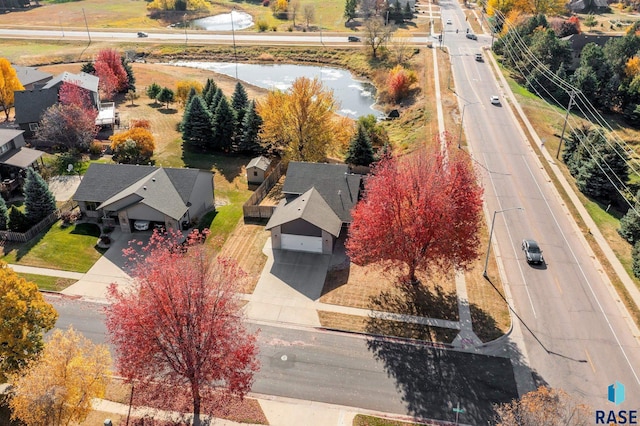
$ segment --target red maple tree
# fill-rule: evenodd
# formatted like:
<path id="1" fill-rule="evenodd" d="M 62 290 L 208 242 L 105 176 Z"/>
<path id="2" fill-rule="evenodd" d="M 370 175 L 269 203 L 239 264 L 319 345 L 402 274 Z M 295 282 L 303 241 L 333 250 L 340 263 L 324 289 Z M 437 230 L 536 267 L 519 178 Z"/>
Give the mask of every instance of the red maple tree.
<path id="1" fill-rule="evenodd" d="M 432 269 L 446 271 L 453 267 L 464 269 L 478 256 L 479 245 L 478 230 L 481 225 L 482 189 L 477 182 L 475 173 L 466 155 L 460 150 L 450 150 L 451 143 L 446 143 L 447 155 L 439 148 L 441 144 L 437 143 L 402 158 L 386 157 L 374 165 L 371 175 L 366 179 L 363 199 L 357 204 L 352 213 L 353 219 L 346 244 L 347 253 L 354 263 L 360 265 L 380 263 L 388 267 L 408 267 L 406 282 L 417 285 L 416 270 L 428 271 Z"/>
<path id="2" fill-rule="evenodd" d="M 241 320 L 240 307 L 235 296 L 236 285 L 246 277 L 240 268 L 230 260 L 213 258 L 202 243 L 206 234 L 194 231 L 184 243 L 180 243 L 181 235 L 176 232 L 160 233 L 155 231 L 147 246 L 133 245 L 124 251 L 132 263 L 133 288 L 123 292 L 114 285 L 109 288 L 109 298 L 112 304 L 106 308 L 107 323 L 110 339 L 117 351 L 117 370 L 126 380 L 135 384 L 136 402 L 176 410 L 176 401 L 192 401 L 185 411 L 192 409 L 194 425 L 200 424 L 200 413 L 211 414 L 214 407 L 232 396 L 243 397 L 251 388 L 254 373 L 258 370 L 256 336 L 245 329 Z"/>
<path id="3" fill-rule="evenodd" d="M 95 60 L 94 67 L 96 70 L 96 74 L 101 78 L 98 68 L 98 64 L 104 64 L 111 70 L 117 82 L 116 87 L 116 91 L 125 91 L 128 87 L 128 79 L 126 71 L 123 66 L 121 57 L 115 49 L 101 49 L 98 53 Z"/>
<path id="4" fill-rule="evenodd" d="M 75 105 L 86 111 L 96 110 L 96 108 L 91 98 L 91 95 L 89 91 L 77 85 L 67 81 L 64 81 L 60 87 L 59 94 L 58 94 L 60 102 L 64 105 Z"/>

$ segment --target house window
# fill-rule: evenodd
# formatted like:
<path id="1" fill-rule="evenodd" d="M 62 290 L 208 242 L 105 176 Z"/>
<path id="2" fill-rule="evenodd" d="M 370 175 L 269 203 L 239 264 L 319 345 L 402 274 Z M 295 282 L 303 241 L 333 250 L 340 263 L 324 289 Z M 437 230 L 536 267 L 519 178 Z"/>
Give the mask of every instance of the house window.
<path id="1" fill-rule="evenodd" d="M 13 141 L 10 142 L 5 144 L 1 146 L 0 147 L 0 155 L 3 154 L 13 148 Z"/>
<path id="2" fill-rule="evenodd" d="M 96 211 L 98 206 L 98 203 L 94 202 L 87 202 L 85 203 L 86 207 L 86 210 L 89 211 Z"/>
<path id="3" fill-rule="evenodd" d="M 258 175 L 257 171 L 253 171 L 253 176 L 258 176 Z"/>
<path id="4" fill-rule="evenodd" d="M 38 123 L 29 123 L 29 130 L 33 132 L 35 132 L 37 131 L 39 127 Z"/>

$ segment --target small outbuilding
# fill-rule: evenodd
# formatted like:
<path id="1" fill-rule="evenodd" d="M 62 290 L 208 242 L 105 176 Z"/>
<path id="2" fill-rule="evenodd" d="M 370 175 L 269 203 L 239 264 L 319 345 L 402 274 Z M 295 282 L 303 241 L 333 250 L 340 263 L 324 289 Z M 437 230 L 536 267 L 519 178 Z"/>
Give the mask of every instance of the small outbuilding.
<path id="1" fill-rule="evenodd" d="M 260 157 L 253 158 L 246 167 L 247 179 L 248 184 L 261 184 L 265 179 L 271 170 L 271 160 L 263 156 L 258 156 Z"/>

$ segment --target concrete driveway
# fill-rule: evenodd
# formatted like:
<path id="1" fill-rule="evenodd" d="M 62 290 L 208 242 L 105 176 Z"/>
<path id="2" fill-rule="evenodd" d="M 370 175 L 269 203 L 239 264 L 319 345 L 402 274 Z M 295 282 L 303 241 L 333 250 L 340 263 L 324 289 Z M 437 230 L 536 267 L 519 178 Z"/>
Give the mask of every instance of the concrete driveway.
<path id="1" fill-rule="evenodd" d="M 248 319 L 292 323 L 304 326 L 319 327 L 320 324 L 314 302 L 320 298 L 326 275 L 332 256 L 319 254 L 296 252 L 284 250 L 273 250 L 270 238 L 265 245 L 263 252 L 268 258 L 253 294 L 248 297 L 249 302 L 245 310 Z"/>

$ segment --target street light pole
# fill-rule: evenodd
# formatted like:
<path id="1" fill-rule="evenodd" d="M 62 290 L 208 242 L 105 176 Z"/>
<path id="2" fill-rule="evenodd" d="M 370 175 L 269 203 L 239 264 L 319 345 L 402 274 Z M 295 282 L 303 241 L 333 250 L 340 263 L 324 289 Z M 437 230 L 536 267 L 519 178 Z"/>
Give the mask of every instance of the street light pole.
<path id="1" fill-rule="evenodd" d="M 183 23 L 185 35 L 185 45 L 189 44 L 188 43 L 188 37 L 187 32 L 186 19 L 187 15 L 186 12 L 183 16 Z"/>
<path id="2" fill-rule="evenodd" d="M 488 277 L 487 270 L 490 251 L 493 231 L 494 227 L 495 220 L 497 213 L 501 213 L 512 210 L 524 210 L 524 208 L 520 207 L 514 207 L 512 208 L 504 209 L 502 210 L 494 211 L 490 229 L 489 239 L 487 251 L 484 268 L 483 275 L 483 277 L 487 278 Z"/>
<path id="3" fill-rule="evenodd" d="M 235 11 L 235 7 L 233 7 L 230 13 L 231 18 L 232 34 L 234 52 L 235 72 L 235 76 L 236 80 L 238 79 L 237 68 L 237 55 L 235 39 L 235 32 L 234 27 L 233 12 Z"/>
<path id="4" fill-rule="evenodd" d="M 460 150 L 461 146 L 461 140 L 463 123 L 464 115 L 466 107 L 467 106 L 477 104 L 480 102 L 474 102 L 472 103 L 464 104 L 463 107 L 461 117 L 460 127 L 459 131 L 458 140 L 458 147 Z"/>

